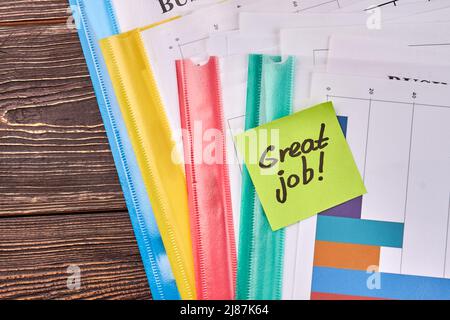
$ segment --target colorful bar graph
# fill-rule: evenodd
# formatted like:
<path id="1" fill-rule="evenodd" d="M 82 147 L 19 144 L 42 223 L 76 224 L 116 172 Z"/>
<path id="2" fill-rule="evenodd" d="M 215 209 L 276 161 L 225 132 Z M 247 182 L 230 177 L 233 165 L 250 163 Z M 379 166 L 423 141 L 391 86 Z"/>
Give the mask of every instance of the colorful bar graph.
<path id="1" fill-rule="evenodd" d="M 316 241 L 315 249 L 314 266 L 344 269 L 360 270 L 365 271 L 372 266 L 379 266 L 380 258 L 380 247 L 364 245 L 354 244 L 340 243 L 320 241 Z"/>
<path id="2" fill-rule="evenodd" d="M 326 216 L 318 216 L 316 240 L 322 241 L 348 243 L 368 245 L 383 247 L 388 247 L 401 248 L 403 243 L 404 224 L 400 223 L 386 222 L 336 217 Z"/>
<path id="3" fill-rule="evenodd" d="M 312 292 L 318 292 L 323 293 L 386 299 L 411 300 L 446 300 L 450 299 L 450 279 L 424 277 L 407 275 L 382 273 L 376 274 L 370 273 L 363 271 L 315 267 L 313 273 Z M 371 289 L 367 282 L 371 282 L 371 277 L 379 277 L 379 289 Z"/>

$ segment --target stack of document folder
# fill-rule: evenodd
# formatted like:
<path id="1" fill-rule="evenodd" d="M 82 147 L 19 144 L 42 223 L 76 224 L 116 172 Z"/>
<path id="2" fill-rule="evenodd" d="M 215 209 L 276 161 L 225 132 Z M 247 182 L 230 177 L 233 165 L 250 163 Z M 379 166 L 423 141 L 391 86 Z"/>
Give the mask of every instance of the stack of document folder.
<path id="1" fill-rule="evenodd" d="M 152 295 L 155 300 L 225 300 L 450 299 L 450 4 L 448 0 L 399 0 L 392 2 L 370 0 L 234 0 L 162 1 L 140 0 L 69 0 Z M 317 118 L 326 122 L 326 112 L 331 108 L 366 191 L 348 196 L 348 200 L 327 206 L 327 199 L 357 184 L 349 174 L 342 177 L 332 189 L 317 189 L 314 197 L 283 200 L 296 202 L 299 214 L 311 207 L 317 208 L 301 218 L 288 220 L 289 210 L 273 209 L 236 137 L 264 128 L 281 127 L 290 119 L 300 119 L 312 110 L 323 110 Z M 289 131 L 293 134 L 308 124 L 306 119 Z M 327 169 L 343 174 L 347 168 L 336 166 Z M 298 184 L 292 178 L 287 183 L 291 188 Z M 283 177 L 283 170 L 273 173 Z"/>

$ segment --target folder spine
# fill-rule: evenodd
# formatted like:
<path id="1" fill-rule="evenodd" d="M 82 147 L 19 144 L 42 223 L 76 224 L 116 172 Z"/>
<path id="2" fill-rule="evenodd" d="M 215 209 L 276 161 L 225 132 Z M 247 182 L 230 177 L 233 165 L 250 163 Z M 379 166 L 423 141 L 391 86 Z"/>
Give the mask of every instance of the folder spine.
<path id="1" fill-rule="evenodd" d="M 119 34 L 120 32 L 120 28 L 118 24 L 118 22 L 115 11 L 114 6 L 111 0 L 104 0 L 105 6 L 109 17 L 109 21 L 111 25 L 113 33 L 114 34 Z"/>
<path id="2" fill-rule="evenodd" d="M 278 300 L 282 299 L 283 272 L 285 244 L 285 230 L 272 231 L 251 179 L 248 170 L 244 164 L 243 175 L 240 237 L 239 246 L 237 298 L 245 300 Z M 250 130 L 263 124 L 288 115 L 292 112 L 294 63 L 294 57 L 288 57 L 284 62 L 280 56 L 255 55 L 249 55 L 246 118 L 245 129 Z"/>
<path id="3" fill-rule="evenodd" d="M 197 285 L 197 295 L 200 300 L 229 300 L 235 298 L 236 260 L 236 250 L 234 234 L 231 197 L 225 139 L 226 135 L 224 123 L 220 80 L 217 57 L 210 57 L 205 65 L 196 65 L 189 59 L 177 60 L 176 65 L 180 106 L 181 123 L 183 134 L 191 227 Z M 216 136 L 214 143 L 215 157 L 210 159 L 206 158 L 206 147 L 203 140 L 208 133 L 213 131 Z"/>
<path id="4" fill-rule="evenodd" d="M 193 266 L 192 247 L 189 229 L 186 183 L 182 167 L 173 157 L 175 146 L 168 120 L 161 99 L 139 30 L 135 30 L 101 40 L 100 43 L 119 103 L 130 137 L 144 181 L 146 190 L 153 206 L 155 216 L 167 253 L 181 298 L 187 300 L 196 299 L 196 293 Z"/>

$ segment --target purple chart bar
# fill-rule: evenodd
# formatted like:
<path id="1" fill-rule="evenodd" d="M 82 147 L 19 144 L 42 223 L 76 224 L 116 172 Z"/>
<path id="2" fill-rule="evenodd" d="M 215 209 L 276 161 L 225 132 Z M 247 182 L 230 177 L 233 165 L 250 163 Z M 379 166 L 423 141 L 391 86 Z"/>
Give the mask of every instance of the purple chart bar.
<path id="1" fill-rule="evenodd" d="M 321 213 L 321 215 L 331 216 L 338 217 L 352 218 L 357 219 L 361 219 L 362 203 L 362 201 L 363 197 L 361 196 L 337 206 L 327 210 Z"/>

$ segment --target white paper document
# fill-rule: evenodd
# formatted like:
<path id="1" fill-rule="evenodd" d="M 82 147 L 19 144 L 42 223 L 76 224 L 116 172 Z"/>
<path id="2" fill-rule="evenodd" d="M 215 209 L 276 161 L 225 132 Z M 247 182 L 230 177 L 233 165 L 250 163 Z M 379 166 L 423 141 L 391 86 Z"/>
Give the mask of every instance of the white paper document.
<path id="1" fill-rule="evenodd" d="M 126 32 L 134 29 L 143 27 L 169 19 L 178 16 L 188 14 L 202 8 L 219 4 L 223 2 L 230 2 L 235 9 L 244 10 L 251 12 L 281 12 L 290 13 L 308 10 L 318 12 L 319 8 L 330 11 L 336 7 L 331 8 L 329 0 L 304 0 L 300 2 L 289 0 L 191 0 L 110 0 L 114 13 L 117 18 L 119 26 L 121 32 Z M 359 0 L 340 0 L 353 4 Z M 336 3 L 337 1 L 330 1 Z"/>
<path id="2" fill-rule="evenodd" d="M 382 274 L 442 278 L 450 279 L 450 235 L 449 231 L 450 179 L 450 138 L 448 128 L 450 121 L 450 90 L 444 86 L 433 86 L 424 84 L 400 82 L 371 78 L 353 77 L 320 73 L 313 76 L 311 94 L 313 103 L 332 101 L 338 115 L 346 119 L 346 136 L 369 193 L 363 197 L 360 220 L 368 221 L 395 222 L 404 227 L 403 240 L 400 247 L 381 247 L 381 255 L 379 263 L 379 270 Z M 304 247 L 297 257 L 298 268 L 296 272 L 295 299 L 309 299 L 316 288 L 322 288 L 320 281 L 313 273 L 317 271 L 314 265 L 314 245 Z M 309 230 L 307 234 L 299 233 L 299 237 L 303 237 L 303 242 L 316 241 L 317 232 Z M 351 295 L 352 284 L 348 284 L 348 291 L 341 291 L 337 286 L 335 294 Z M 316 217 L 308 221 L 310 228 L 315 228 L 317 221 Z M 414 278 L 408 277 L 396 277 L 402 281 L 408 281 Z M 448 290 L 450 282 L 446 282 L 444 290 Z M 428 279 L 418 278 L 426 282 Z M 334 284 L 329 284 L 331 290 Z"/>
<path id="3" fill-rule="evenodd" d="M 427 28 L 418 25 L 417 32 L 414 32 L 416 28 L 410 28 L 397 38 L 383 37 L 364 37 L 339 34 L 333 35 L 330 39 L 327 69 L 329 73 L 339 73 L 390 78 L 402 81 L 411 81 L 434 84 L 449 84 L 450 66 L 450 25 L 447 23 L 443 25 L 429 25 L 429 34 L 419 32 Z M 436 33 L 432 32 L 441 27 L 448 31 Z M 418 35 L 412 39 L 407 39 L 414 34 Z"/>
<path id="4" fill-rule="evenodd" d="M 434 69 L 433 74 L 443 82 L 449 73 L 444 66 L 450 63 L 447 58 L 450 50 L 450 23 L 408 24 L 388 23 L 380 30 L 370 30 L 362 26 L 341 26 L 310 28 L 282 29 L 280 35 L 280 50 L 282 55 L 294 55 L 298 57 L 296 76 L 295 107 L 301 107 L 309 104 L 309 96 L 312 71 L 323 71 L 327 70 L 331 73 L 339 73 L 359 75 L 369 75 L 387 78 L 396 74 L 395 69 L 403 71 L 404 77 L 396 76 L 404 80 L 407 75 L 411 75 L 412 81 L 421 74 L 423 79 L 427 78 L 424 73 L 430 74 Z M 340 44 L 338 48 L 334 47 L 330 52 L 330 37 L 346 38 L 351 35 L 364 36 L 363 43 L 357 43 L 358 37 L 350 46 L 347 42 L 341 45 L 337 40 L 333 43 Z M 415 57 L 421 60 L 412 61 L 413 52 L 420 48 L 421 55 Z M 433 50 L 440 60 L 430 59 L 428 55 Z M 340 58 L 333 59 L 336 55 Z M 442 30 L 440 33 L 435 30 Z M 382 48 L 378 44 L 383 44 Z"/>
<path id="5" fill-rule="evenodd" d="M 218 3 L 221 0 L 204 0 L 184 1 L 166 0 L 162 1 L 136 0 L 111 0 L 114 9 L 114 13 L 117 18 L 119 26 L 121 32 L 126 32 L 138 28 L 143 27 L 183 14 L 193 11 L 199 8 Z"/>
<path id="6" fill-rule="evenodd" d="M 373 9 L 376 8 L 383 10 L 386 8 L 397 10 L 398 9 L 402 10 L 405 14 L 414 14 L 418 12 L 431 11 L 438 10 L 444 8 L 450 7 L 450 3 L 445 0 L 398 0 L 394 1 L 380 0 L 361 0 L 347 6 L 341 8 L 337 10 L 337 12 L 344 13 L 349 13 Z"/>
<path id="7" fill-rule="evenodd" d="M 420 5 L 414 5 L 413 7 L 388 5 L 379 7 L 379 11 L 375 13 L 371 11 L 343 12 L 339 10 L 332 13 L 313 13 L 308 12 L 302 15 L 283 13 L 241 12 L 239 20 L 239 27 L 242 32 L 255 33 L 269 33 L 278 34 L 281 29 L 292 28 L 335 26 L 353 26 L 357 25 L 364 26 L 371 29 L 383 29 L 385 24 L 394 22 L 399 23 L 421 23 L 443 21 L 448 21 L 450 18 L 449 13 L 450 3 L 446 0 L 434 0 L 429 3 L 424 2 Z"/>

